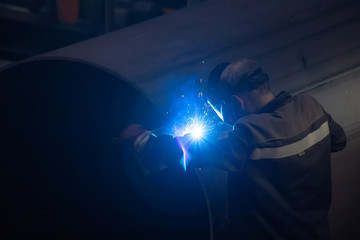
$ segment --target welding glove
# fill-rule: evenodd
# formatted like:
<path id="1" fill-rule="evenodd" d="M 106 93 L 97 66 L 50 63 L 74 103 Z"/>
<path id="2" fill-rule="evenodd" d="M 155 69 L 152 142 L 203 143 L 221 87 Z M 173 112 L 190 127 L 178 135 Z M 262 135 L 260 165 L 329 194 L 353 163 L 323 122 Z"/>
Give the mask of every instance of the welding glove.
<path id="1" fill-rule="evenodd" d="M 176 139 L 169 135 L 165 135 L 165 134 L 157 136 L 151 130 L 151 132 L 144 129 L 141 125 L 137 124 L 133 124 L 125 128 L 120 134 L 116 141 L 129 147 L 135 160 L 139 165 L 145 175 L 147 175 L 152 172 L 156 172 L 165 168 L 172 167 L 178 165 L 181 158 L 182 150 L 177 146 Z"/>
<path id="2" fill-rule="evenodd" d="M 143 148 L 150 136 L 150 132 L 144 129 L 142 125 L 138 124 L 132 124 L 127 127 L 122 131 L 117 139 L 118 142 L 122 143 L 127 145 L 137 152 L 141 152 Z"/>

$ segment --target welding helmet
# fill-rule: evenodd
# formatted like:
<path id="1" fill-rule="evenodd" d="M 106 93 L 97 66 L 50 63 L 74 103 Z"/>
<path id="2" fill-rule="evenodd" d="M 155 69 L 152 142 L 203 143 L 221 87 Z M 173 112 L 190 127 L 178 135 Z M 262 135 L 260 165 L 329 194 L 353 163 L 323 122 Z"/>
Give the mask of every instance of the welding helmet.
<path id="1" fill-rule="evenodd" d="M 225 102 L 225 97 L 221 90 L 220 92 L 221 82 L 220 84 L 221 75 L 225 68 L 229 65 L 230 65 L 230 62 L 225 62 L 219 64 L 212 69 L 209 75 L 208 79 L 206 95 L 207 100 L 208 104 L 210 104 L 213 109 L 222 120 L 224 120 L 221 115 L 224 107 L 226 103 Z"/>
<path id="2" fill-rule="evenodd" d="M 212 108 L 219 118 L 224 122 L 233 126 L 234 122 L 244 115 L 241 109 L 235 109 L 233 103 L 234 99 L 231 93 L 228 88 L 228 84 L 221 81 L 221 76 L 224 71 L 231 63 L 229 62 L 225 62 L 219 64 L 213 68 L 209 75 L 207 88 L 207 92 L 206 96 L 207 98 L 207 102 Z"/>
<path id="3" fill-rule="evenodd" d="M 243 59 L 233 63 L 222 63 L 216 66 L 211 72 L 209 76 L 208 91 L 208 97 L 214 110 L 221 113 L 223 121 L 233 124 L 237 120 L 246 115 L 246 114 L 234 96 L 245 92 L 249 92 L 259 87 L 269 80 L 268 76 L 262 69 L 257 61 L 245 59 Z"/>

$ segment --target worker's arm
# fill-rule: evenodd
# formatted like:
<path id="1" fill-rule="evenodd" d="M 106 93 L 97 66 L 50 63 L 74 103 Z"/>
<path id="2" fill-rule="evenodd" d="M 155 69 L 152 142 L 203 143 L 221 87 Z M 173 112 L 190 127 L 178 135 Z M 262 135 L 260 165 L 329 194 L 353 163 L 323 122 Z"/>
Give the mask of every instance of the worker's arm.
<path id="1" fill-rule="evenodd" d="M 142 143 L 143 145 L 141 151 L 139 151 L 139 154 L 144 163 L 147 168 L 151 169 L 151 171 L 157 171 L 161 170 L 165 168 L 179 166 L 182 155 L 182 152 L 177 143 L 175 138 L 169 135 L 162 135 L 156 138 L 154 135 L 150 135 L 147 141 Z"/>
<path id="2" fill-rule="evenodd" d="M 248 135 L 245 130 L 237 126 L 232 131 L 222 132 L 213 132 L 199 140 L 192 139 L 190 135 L 175 138 L 165 135 L 158 137 L 150 136 L 148 140 L 142 149 L 142 156 L 145 162 L 148 162 L 148 166 L 155 163 L 155 167 L 159 164 L 163 166 L 170 167 L 179 166 L 185 151 L 186 156 L 188 163 L 188 168 L 195 168 L 208 166 L 212 166 L 229 171 L 236 171 L 240 170 L 244 167 L 245 161 L 248 157 L 249 142 Z"/>
<path id="3" fill-rule="evenodd" d="M 236 171 L 242 169 L 248 155 L 247 148 L 248 142 L 246 138 L 246 134 L 238 128 L 225 133 L 212 133 L 200 140 L 192 140 L 190 135 L 174 138 L 169 135 L 164 135 L 157 137 L 150 132 L 140 128 L 140 126 L 133 125 L 124 130 L 121 136 L 127 139 L 133 152 L 135 157 L 142 166 L 148 172 L 153 172 L 161 170 L 168 167 L 180 166 L 180 162 L 184 154 L 183 150 L 186 149 L 188 162 L 190 168 L 195 167 L 213 166 L 230 171 Z M 181 146 L 185 147 L 182 150 Z"/>
<path id="4" fill-rule="evenodd" d="M 331 140 L 331 151 L 333 152 L 337 152 L 343 150 L 346 146 L 347 140 L 346 142 L 346 137 L 345 133 L 343 129 L 339 124 L 335 122 L 331 116 L 332 115 L 327 114 L 328 121 L 329 125 Z"/>
<path id="5" fill-rule="evenodd" d="M 131 154 L 133 158 L 139 165 L 145 175 L 161 170 L 165 168 L 174 166 L 179 164 L 182 154 L 181 149 L 177 146 L 176 141 L 172 136 L 168 135 L 162 135 L 158 137 L 152 132 L 146 130 L 139 124 L 133 124 L 128 126 L 122 131 L 118 137 L 114 139 L 114 143 L 120 143 L 124 148 L 127 152 Z"/>

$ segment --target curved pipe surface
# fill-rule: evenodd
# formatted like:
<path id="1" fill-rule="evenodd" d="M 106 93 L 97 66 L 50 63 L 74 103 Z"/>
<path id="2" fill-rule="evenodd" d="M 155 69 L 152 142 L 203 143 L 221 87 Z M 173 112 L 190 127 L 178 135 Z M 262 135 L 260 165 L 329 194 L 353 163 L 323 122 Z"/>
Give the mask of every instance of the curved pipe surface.
<path id="1" fill-rule="evenodd" d="M 322 42 L 332 42 L 327 40 L 325 35 L 315 36 L 318 32 L 323 32 L 339 23 L 334 20 L 339 12 L 346 10 L 344 19 L 349 18 L 359 17 L 359 4 L 355 4 L 350 0 L 313 1 L 307 0 L 285 1 L 281 0 L 256 2 L 249 0 L 242 1 L 234 0 L 214 1 L 209 0 L 200 4 L 123 29 L 60 49 L 39 56 L 32 59 L 51 57 L 52 58 L 67 58 L 75 60 L 88 62 L 117 74 L 132 86 L 139 90 L 165 112 L 170 108 L 174 91 L 183 85 L 190 79 L 206 79 L 209 72 L 218 63 L 246 57 L 260 60 L 271 79 L 275 92 L 284 89 L 293 91 L 321 80 L 325 77 L 353 66 L 354 62 L 345 64 L 343 60 L 339 59 L 340 63 L 338 67 L 330 65 L 326 73 L 316 69 L 310 77 L 308 72 L 301 72 L 306 68 L 311 68 L 311 61 L 307 61 L 311 56 L 302 54 L 302 49 L 313 48 L 312 42 L 324 38 Z M 332 46 L 325 45 L 327 52 L 336 54 L 337 50 Z M 331 56 L 314 56 L 314 58 L 326 59 Z M 306 40 L 314 34 L 314 40 Z M 319 65 L 319 61 L 314 62 L 314 66 Z M 288 81 L 293 78 L 302 80 Z M 347 33 L 336 33 L 341 34 L 345 37 Z M 353 34 L 348 36 L 354 38 Z M 304 43 L 299 45 L 299 41 Z"/>

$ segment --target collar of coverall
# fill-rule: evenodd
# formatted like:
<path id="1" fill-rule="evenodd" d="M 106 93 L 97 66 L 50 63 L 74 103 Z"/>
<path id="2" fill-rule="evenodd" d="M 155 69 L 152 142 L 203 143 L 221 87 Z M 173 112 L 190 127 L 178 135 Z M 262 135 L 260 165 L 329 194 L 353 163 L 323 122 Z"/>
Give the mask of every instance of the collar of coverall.
<path id="1" fill-rule="evenodd" d="M 257 114 L 264 113 L 270 113 L 275 111 L 276 109 L 285 104 L 285 103 L 291 96 L 290 94 L 285 91 L 282 91 L 269 103 L 256 112 Z"/>

